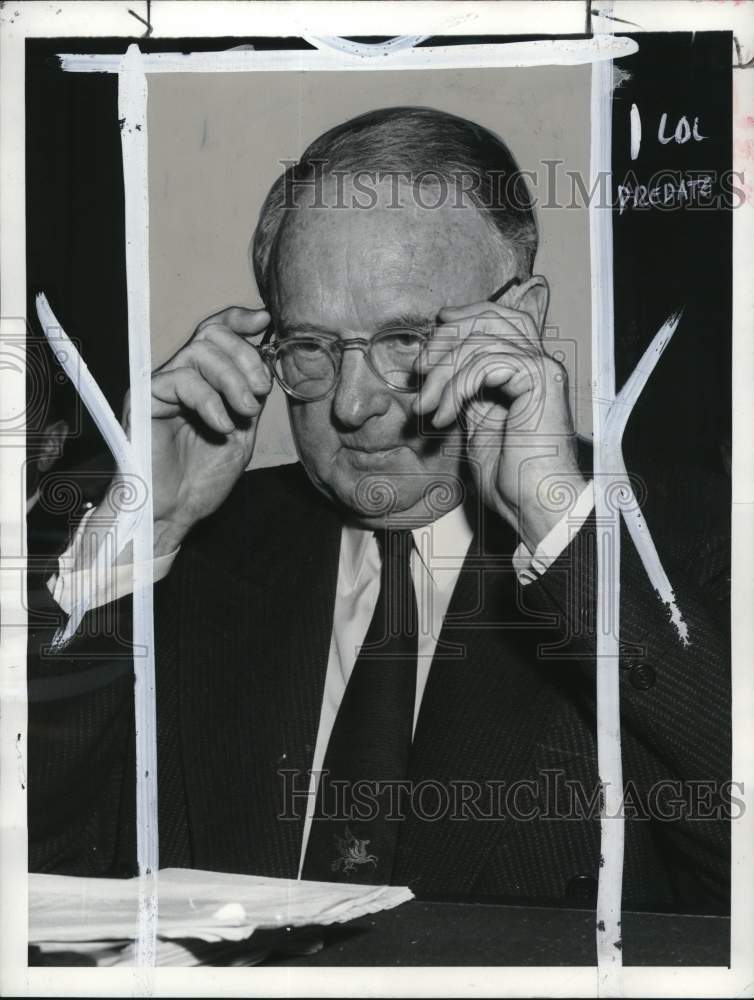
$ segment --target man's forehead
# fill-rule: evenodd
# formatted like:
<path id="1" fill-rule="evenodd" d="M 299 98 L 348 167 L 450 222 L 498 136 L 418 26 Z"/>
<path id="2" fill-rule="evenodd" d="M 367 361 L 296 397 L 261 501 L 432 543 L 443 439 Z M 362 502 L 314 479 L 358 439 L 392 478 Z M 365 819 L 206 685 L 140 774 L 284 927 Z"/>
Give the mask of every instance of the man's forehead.
<path id="1" fill-rule="evenodd" d="M 426 230 L 445 225 L 461 225 L 467 228 L 490 229 L 481 209 L 466 196 L 456 195 L 454 186 L 445 184 L 441 187 L 429 180 L 379 179 L 368 173 L 333 178 L 325 176 L 321 182 L 308 184 L 287 199 L 286 213 L 288 219 L 316 219 L 322 228 L 337 228 L 344 218 L 367 220 L 378 218 L 390 219 L 396 226 L 412 227 L 417 225 Z"/>
<path id="2" fill-rule="evenodd" d="M 383 190 L 379 204 L 365 208 L 350 203 L 317 207 L 311 203 L 289 210 L 281 233 L 274 263 L 277 311 L 282 322 L 313 318 L 312 312 L 360 313 L 365 320 L 374 321 L 377 313 L 411 309 L 431 315 L 443 304 L 438 297 L 445 289 L 450 294 L 471 294 L 477 277 L 487 286 L 500 273 L 503 256 L 486 220 L 475 207 L 455 208 L 449 203 L 430 209 L 414 203 L 392 208 L 389 193 Z"/>

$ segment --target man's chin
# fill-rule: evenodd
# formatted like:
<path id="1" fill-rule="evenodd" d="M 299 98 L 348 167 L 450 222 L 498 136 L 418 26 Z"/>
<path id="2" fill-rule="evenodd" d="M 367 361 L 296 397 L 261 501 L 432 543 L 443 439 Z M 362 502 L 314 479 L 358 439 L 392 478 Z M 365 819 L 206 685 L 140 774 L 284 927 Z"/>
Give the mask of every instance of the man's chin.
<path id="1" fill-rule="evenodd" d="M 416 527 L 435 520 L 463 501 L 463 488 L 457 476 L 439 472 L 430 472 L 414 463 L 412 468 L 381 469 L 364 472 L 346 484 L 338 482 L 337 499 L 355 520 L 367 527 L 378 528 L 387 526 L 400 527 L 403 520 L 406 527 Z"/>
<path id="2" fill-rule="evenodd" d="M 304 463 L 315 486 L 356 522 L 373 529 L 389 526 L 400 527 L 403 520 L 406 527 L 417 527 L 435 520 L 464 500 L 465 489 L 458 469 L 430 469 L 411 448 L 403 446 L 381 451 L 363 451 L 341 448 L 327 467 Z"/>

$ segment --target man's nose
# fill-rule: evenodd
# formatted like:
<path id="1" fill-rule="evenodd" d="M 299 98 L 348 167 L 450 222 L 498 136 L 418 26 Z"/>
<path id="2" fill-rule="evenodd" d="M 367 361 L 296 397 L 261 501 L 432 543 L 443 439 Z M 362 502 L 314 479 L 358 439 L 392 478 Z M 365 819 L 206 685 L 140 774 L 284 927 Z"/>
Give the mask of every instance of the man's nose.
<path id="1" fill-rule="evenodd" d="M 339 381 L 333 399 L 333 413 L 338 422 L 350 428 L 359 428 L 371 417 L 386 413 L 390 405 L 390 389 L 372 370 L 362 350 L 355 348 L 343 351 Z"/>

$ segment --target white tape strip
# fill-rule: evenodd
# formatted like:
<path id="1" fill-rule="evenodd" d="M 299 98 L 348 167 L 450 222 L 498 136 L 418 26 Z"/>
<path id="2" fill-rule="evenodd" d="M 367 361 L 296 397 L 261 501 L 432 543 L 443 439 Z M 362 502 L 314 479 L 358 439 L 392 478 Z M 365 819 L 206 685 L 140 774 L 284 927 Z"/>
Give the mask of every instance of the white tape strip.
<path id="1" fill-rule="evenodd" d="M 56 360 L 74 385 L 97 428 L 110 449 L 120 469 L 132 469 L 134 460 L 131 445 L 102 392 L 87 366 L 55 315 L 44 293 L 40 292 L 36 296 L 35 302 L 38 319 Z"/>
<path id="2" fill-rule="evenodd" d="M 592 347 L 595 504 L 598 537 L 597 628 L 597 743 L 599 776 L 602 788 L 601 849 L 597 907 L 598 996 L 623 997 L 621 910 L 624 850 L 623 782 L 620 717 L 620 544 L 621 516 L 625 521 L 649 578 L 662 600 L 668 604 L 681 641 L 687 642 L 688 631 L 675 602 L 674 594 L 633 494 L 621 450 L 623 432 L 636 401 L 678 325 L 679 314 L 672 315 L 660 329 L 616 398 L 613 287 L 613 244 L 612 211 L 593 199 L 590 205 L 590 234 L 592 285 Z M 599 177 L 611 174 L 613 66 L 608 62 L 597 62 L 592 65 L 590 182 L 599 188 Z M 596 19 L 602 30 L 609 31 L 609 22 Z"/>
<path id="3" fill-rule="evenodd" d="M 133 540 L 133 617 L 135 733 L 136 737 L 136 776 L 137 858 L 140 886 L 137 962 L 138 966 L 154 966 L 156 953 L 158 844 L 156 718 L 152 564 L 153 544 L 151 441 L 151 362 L 149 296 L 149 223 L 147 113 L 147 83 L 138 46 L 131 45 L 122 59 L 118 93 L 118 113 L 121 129 L 124 181 L 129 355 L 131 443 L 140 473 L 147 485 L 147 496 Z M 144 982 L 143 990 L 151 991 L 151 982 Z"/>
<path id="4" fill-rule="evenodd" d="M 606 422 L 615 393 L 613 290 L 613 239 L 611 210 L 599 204 L 599 199 L 592 199 L 590 206 L 590 232 L 592 300 L 592 342 L 595 511 L 598 535 L 597 552 L 597 744 L 599 777 L 602 789 L 601 816 L 601 855 L 598 885 L 596 937 L 598 972 L 598 996 L 623 997 L 621 915 L 624 842 L 624 821 L 621 810 L 623 781 L 621 753 L 619 681 L 620 582 L 620 511 L 611 499 L 615 468 Z M 611 172 L 613 64 L 599 61 L 592 66 L 591 97 L 591 141 L 590 184 L 598 183 L 600 177 Z"/>
<path id="5" fill-rule="evenodd" d="M 682 313 L 678 311 L 669 317 L 657 333 L 611 406 L 605 420 L 605 434 L 617 475 L 625 477 L 627 493 L 621 512 L 650 581 L 668 610 L 681 642 L 687 646 L 690 641 L 688 627 L 677 604 L 672 586 L 661 562 L 650 532 L 633 495 L 621 450 L 622 438 L 628 419 L 641 392 L 678 326 Z"/>
<path id="6" fill-rule="evenodd" d="M 305 35 L 303 39 L 318 49 L 329 48 L 339 52 L 364 58 L 382 57 L 386 54 L 413 47 L 431 36 L 426 35 L 394 37 L 383 43 L 363 43 L 336 36 L 313 36 Z"/>
<path id="7" fill-rule="evenodd" d="M 389 50 L 381 50 L 378 58 L 366 58 L 365 53 L 333 49 L 266 51 L 234 49 L 222 52 L 172 53 L 150 53 L 142 56 L 142 68 L 145 73 L 282 71 L 411 70 L 455 68 L 519 67 L 553 65 L 581 65 L 627 56 L 638 50 L 637 42 L 628 38 L 596 37 L 592 39 L 559 39 L 479 45 L 433 46 L 420 48 L 395 46 Z M 70 72 L 96 72 L 119 73 L 121 63 L 118 55 L 62 53 L 58 55 L 63 70 Z M 312 44 L 325 41 L 312 39 Z"/>
<path id="8" fill-rule="evenodd" d="M 41 327 L 57 360 L 75 387 L 87 410 L 115 459 L 119 469 L 138 493 L 138 484 L 145 481 L 139 472 L 137 457 L 120 424 L 85 363 L 53 312 L 44 293 L 36 295 L 36 310 Z M 92 580 L 105 580 L 110 572 L 111 563 L 132 538 L 143 512 L 143 506 L 135 495 L 129 509 L 121 511 L 111 531 L 103 533 L 93 559 L 90 572 Z M 52 644 L 54 648 L 62 646 L 72 638 L 90 607 L 90 601 L 95 589 L 91 587 L 80 587 L 74 592 L 68 620 L 54 636 Z"/>

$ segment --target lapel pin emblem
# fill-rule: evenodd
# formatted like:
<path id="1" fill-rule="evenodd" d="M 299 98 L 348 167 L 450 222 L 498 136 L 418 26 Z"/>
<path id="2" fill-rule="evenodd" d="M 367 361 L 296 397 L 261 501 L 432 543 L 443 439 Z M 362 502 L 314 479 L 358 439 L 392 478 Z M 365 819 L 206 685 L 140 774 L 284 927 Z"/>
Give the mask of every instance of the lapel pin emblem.
<path id="1" fill-rule="evenodd" d="M 376 867 L 378 860 L 377 856 L 367 852 L 367 847 L 371 840 L 366 839 L 359 839 L 354 836 L 347 825 L 345 831 L 345 837 L 335 837 L 339 854 L 338 858 L 331 863 L 331 871 L 342 871 L 348 873 L 355 871 L 357 867 L 366 864 L 371 864 Z"/>

